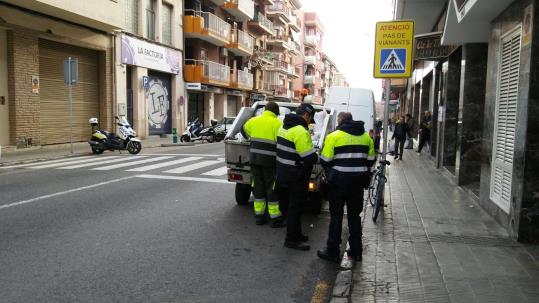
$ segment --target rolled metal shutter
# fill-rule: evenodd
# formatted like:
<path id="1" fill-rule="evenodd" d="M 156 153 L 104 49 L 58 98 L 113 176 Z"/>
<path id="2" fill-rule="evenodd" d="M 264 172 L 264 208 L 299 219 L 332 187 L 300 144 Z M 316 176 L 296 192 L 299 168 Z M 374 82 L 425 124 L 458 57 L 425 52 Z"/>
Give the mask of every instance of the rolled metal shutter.
<path id="1" fill-rule="evenodd" d="M 519 74 L 521 42 L 521 30 L 519 26 L 517 30 L 505 36 L 501 41 L 499 82 L 498 87 L 494 143 L 492 163 L 491 190 L 490 197 L 502 210 L 509 214 L 510 209 L 514 150 L 514 145 L 516 129 L 518 96 Z"/>
<path id="2" fill-rule="evenodd" d="M 40 119 L 41 145 L 69 142 L 70 136 L 68 94 L 68 87 L 64 84 L 63 73 L 63 61 L 69 57 L 78 59 L 78 83 L 72 87 L 73 112 L 73 142 L 87 141 L 91 134 L 91 127 L 87 120 L 92 117 L 99 117 L 99 83 L 98 52 L 93 50 L 78 47 L 46 40 L 40 39 L 39 44 L 40 102 Z"/>

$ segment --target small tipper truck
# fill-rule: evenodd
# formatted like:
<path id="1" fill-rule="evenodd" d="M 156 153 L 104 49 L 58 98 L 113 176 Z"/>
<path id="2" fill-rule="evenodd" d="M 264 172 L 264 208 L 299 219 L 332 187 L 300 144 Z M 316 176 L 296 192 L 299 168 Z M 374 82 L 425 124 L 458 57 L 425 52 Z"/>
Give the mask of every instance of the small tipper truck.
<path id="1" fill-rule="evenodd" d="M 235 198 L 238 205 L 248 204 L 251 194 L 251 175 L 249 163 L 249 149 L 250 141 L 241 135 L 240 131 L 247 120 L 262 113 L 267 102 L 265 101 L 255 102 L 251 107 L 243 107 L 240 111 L 232 126 L 225 137 L 225 158 L 228 171 L 228 181 L 236 183 L 235 194 Z M 318 105 L 312 104 L 316 111 L 315 118 L 316 123 L 309 126 L 315 147 L 319 152 L 323 147 L 323 143 L 325 138 L 328 133 L 334 130 L 336 121 L 335 110 Z M 319 210 L 322 202 L 322 196 L 320 193 L 320 185 L 323 177 L 323 171 L 320 164 L 316 164 L 313 169 L 309 185 L 309 206 L 314 210 Z M 286 114 L 295 112 L 299 104 L 286 102 L 277 102 L 280 109 L 280 113 L 279 118 L 282 120 Z"/>

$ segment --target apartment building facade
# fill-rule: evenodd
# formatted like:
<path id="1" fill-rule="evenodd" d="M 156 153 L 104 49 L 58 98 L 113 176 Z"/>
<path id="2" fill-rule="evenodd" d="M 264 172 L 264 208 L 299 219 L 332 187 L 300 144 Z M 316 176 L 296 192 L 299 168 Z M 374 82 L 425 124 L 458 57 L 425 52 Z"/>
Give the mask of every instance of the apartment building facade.
<path id="1" fill-rule="evenodd" d="M 433 113 L 433 123 L 430 156 L 436 166 L 461 186 L 475 196 L 483 208 L 501 223 L 511 235 L 520 241 L 539 242 L 539 186 L 537 182 L 539 162 L 537 148 L 539 144 L 538 103 L 536 78 L 539 74 L 539 35 L 538 2 L 530 0 L 485 1 L 443 0 L 426 2 L 409 0 L 397 0 L 395 8 L 395 19 L 414 19 L 416 23 L 416 35 L 415 66 L 413 77 L 407 80 L 406 96 L 399 105 L 400 114 L 409 113 L 416 117 L 421 117 L 421 112 L 428 110 Z"/>
<path id="2" fill-rule="evenodd" d="M 78 59 L 78 82 L 73 87 L 73 132 L 72 136 L 74 141 L 86 141 L 92 129 L 88 123 L 88 117 L 98 117 L 103 122 L 102 126 L 111 129 L 114 112 L 113 73 L 113 58 L 114 38 L 112 32 L 121 28 L 123 24 L 123 1 L 97 0 L 92 2 L 78 1 L 58 1 L 46 0 L 24 1 L 7 0 L 0 2 L 0 145 L 25 147 L 69 142 L 70 138 L 68 92 L 63 76 L 63 61 L 69 57 Z"/>
<path id="3" fill-rule="evenodd" d="M 182 55 L 183 43 L 183 33 L 181 28 L 183 12 L 183 0 L 124 0 L 124 6 L 122 11 L 124 18 L 123 30 L 115 35 L 116 62 L 115 71 L 116 112 L 120 115 L 125 115 L 132 124 L 139 136 L 143 138 L 152 135 L 163 135 L 170 134 L 173 128 L 182 129 L 186 123 L 185 87 L 183 77 Z"/>
<path id="4" fill-rule="evenodd" d="M 304 41 L 304 68 L 305 72 L 304 79 L 304 88 L 308 90 L 308 94 L 305 98 L 305 101 L 317 104 L 323 104 L 322 87 L 322 73 L 324 68 L 323 59 L 323 53 L 322 49 L 323 45 L 324 27 L 318 15 L 313 12 L 305 12 L 303 21 L 305 26 Z"/>

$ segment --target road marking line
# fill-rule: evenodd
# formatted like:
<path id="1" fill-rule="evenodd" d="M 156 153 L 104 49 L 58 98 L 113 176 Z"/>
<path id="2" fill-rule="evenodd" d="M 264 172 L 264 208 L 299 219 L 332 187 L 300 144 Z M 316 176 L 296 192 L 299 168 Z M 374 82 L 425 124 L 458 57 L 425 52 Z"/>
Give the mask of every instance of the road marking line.
<path id="1" fill-rule="evenodd" d="M 35 166 L 31 166 L 28 168 L 34 169 L 38 169 L 49 168 L 58 167 L 62 166 L 75 164 L 80 163 L 86 163 L 92 159 L 83 159 L 81 160 L 61 162 L 52 164 L 39 165 Z M 119 156 L 108 156 L 110 157 L 106 157 L 106 159 L 117 159 L 121 157 Z M 97 159 L 97 156 L 96 158 L 93 159 Z"/>
<path id="2" fill-rule="evenodd" d="M 100 161 L 98 162 L 86 163 L 56 168 L 57 169 L 73 169 L 87 167 L 92 166 L 96 166 L 104 164 L 111 163 L 126 161 L 137 159 L 148 158 L 145 156 L 128 157 L 125 157 L 122 159 L 115 158 L 111 160 Z"/>
<path id="3" fill-rule="evenodd" d="M 93 170 L 97 170 L 102 171 L 111 170 L 119 168 L 148 163 L 155 162 L 172 158 L 171 156 L 165 156 L 163 157 L 159 157 L 142 160 L 124 163 L 119 164 L 115 165 L 101 167 L 90 169 Z"/>
<path id="4" fill-rule="evenodd" d="M 206 160 L 197 163 L 181 167 L 166 171 L 163 173 L 180 174 L 185 173 L 191 171 L 216 164 L 221 163 L 221 161 L 213 160 Z"/>
<path id="5" fill-rule="evenodd" d="M 198 160 L 202 159 L 202 157 L 189 157 L 187 158 L 183 158 L 178 160 L 161 163 L 139 167 L 137 168 L 127 170 L 125 171 L 138 172 L 143 172 L 155 169 L 174 165 Z"/>
<path id="6" fill-rule="evenodd" d="M 147 156 L 190 156 L 209 157 L 223 157 L 223 155 L 205 154 L 184 154 L 186 153 L 178 154 L 167 154 L 149 153 L 144 153 L 140 155 Z"/>
<path id="7" fill-rule="evenodd" d="M 202 174 L 202 175 L 213 176 L 222 176 L 227 174 L 227 172 L 228 168 L 225 166 L 214 170 L 212 170 Z"/>
<path id="8" fill-rule="evenodd" d="M 0 205 L 0 210 L 9 208 L 22 205 L 27 204 L 46 199 L 63 195 L 67 194 L 97 187 L 107 185 L 114 183 L 120 182 L 136 177 L 134 176 L 130 176 L 128 177 L 120 178 L 107 181 L 87 186 L 85 186 L 64 191 L 38 197 L 30 199 L 3 205 Z"/>
<path id="9" fill-rule="evenodd" d="M 96 156 L 84 156 L 82 157 L 78 157 L 66 158 L 54 160 L 36 161 L 32 163 L 21 164 L 17 164 L 5 166 L 0 166 L 0 169 L 5 168 L 13 168 L 26 167 L 38 165 L 47 164 L 58 163 L 60 162 L 73 161 L 95 157 Z"/>
<path id="10" fill-rule="evenodd" d="M 207 182 L 211 183 L 232 184 L 236 184 L 223 179 L 202 178 L 192 177 L 169 176 L 161 175 L 155 175 L 143 174 L 141 175 L 137 175 L 134 177 L 139 178 L 156 179 L 167 180 L 188 181 Z"/>

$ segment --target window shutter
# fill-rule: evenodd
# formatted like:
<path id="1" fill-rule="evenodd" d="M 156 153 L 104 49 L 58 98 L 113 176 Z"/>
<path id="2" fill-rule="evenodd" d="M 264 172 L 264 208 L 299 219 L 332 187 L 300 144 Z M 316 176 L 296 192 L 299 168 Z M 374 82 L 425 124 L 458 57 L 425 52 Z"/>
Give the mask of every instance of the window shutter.
<path id="1" fill-rule="evenodd" d="M 502 38 L 501 44 L 500 63 L 499 82 L 498 86 L 493 157 L 492 170 L 491 199 L 503 210 L 508 214 L 510 208 L 512 177 L 514 147 L 516 127 L 519 77 L 521 38 L 521 28 Z"/>

